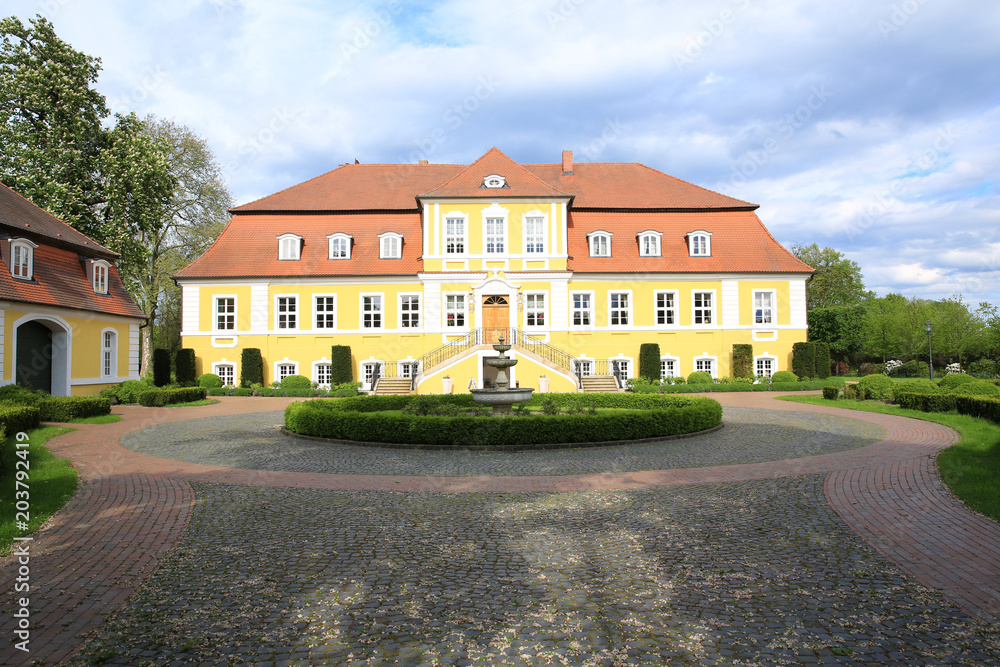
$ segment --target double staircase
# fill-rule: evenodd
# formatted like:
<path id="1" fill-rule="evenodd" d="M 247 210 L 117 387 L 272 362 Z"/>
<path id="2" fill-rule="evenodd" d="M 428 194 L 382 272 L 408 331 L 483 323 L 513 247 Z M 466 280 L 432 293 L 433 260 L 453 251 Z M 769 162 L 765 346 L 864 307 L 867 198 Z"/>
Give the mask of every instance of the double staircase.
<path id="1" fill-rule="evenodd" d="M 387 377 L 379 377 L 376 381 L 374 387 L 374 395 L 405 395 L 413 393 L 412 387 L 413 383 L 411 378 Z"/>
<path id="2" fill-rule="evenodd" d="M 585 393 L 614 393 L 625 391 L 619 385 L 617 380 L 613 375 L 599 376 L 581 376 L 582 391 Z"/>

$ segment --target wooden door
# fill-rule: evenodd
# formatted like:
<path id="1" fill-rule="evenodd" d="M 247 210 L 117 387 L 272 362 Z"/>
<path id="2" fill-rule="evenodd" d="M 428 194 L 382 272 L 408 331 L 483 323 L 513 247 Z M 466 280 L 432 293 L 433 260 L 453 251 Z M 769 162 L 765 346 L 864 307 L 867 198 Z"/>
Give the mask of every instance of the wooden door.
<path id="1" fill-rule="evenodd" d="M 506 296 L 485 296 L 483 300 L 482 315 L 484 334 L 484 342 L 488 344 L 497 344 L 502 336 L 509 343 L 509 303 Z"/>

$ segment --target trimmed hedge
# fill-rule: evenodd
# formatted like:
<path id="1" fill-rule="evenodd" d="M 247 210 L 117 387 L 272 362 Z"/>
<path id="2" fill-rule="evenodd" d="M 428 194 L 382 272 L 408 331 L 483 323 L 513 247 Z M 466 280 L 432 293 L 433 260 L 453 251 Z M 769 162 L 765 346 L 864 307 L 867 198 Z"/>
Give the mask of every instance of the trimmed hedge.
<path id="1" fill-rule="evenodd" d="M 12 436 L 19 432 L 29 430 L 38 427 L 41 420 L 40 412 L 39 408 L 33 406 L 21 405 L 2 404 L 0 407 L 0 427 L 4 428 L 7 434 Z"/>
<path id="2" fill-rule="evenodd" d="M 818 379 L 825 379 L 829 377 L 831 373 L 831 355 L 829 342 L 818 341 L 814 343 L 814 358 L 815 377 Z"/>
<path id="3" fill-rule="evenodd" d="M 754 384 L 740 382 L 728 384 L 714 383 L 687 385 L 664 385 L 660 389 L 663 394 L 689 393 L 744 392 L 779 391 L 810 391 L 821 390 L 826 387 L 842 387 L 846 382 L 840 378 L 831 378 L 826 380 L 821 380 L 801 382 L 778 382 Z"/>
<path id="4" fill-rule="evenodd" d="M 816 376 L 815 344 L 807 342 L 799 342 L 793 344 L 793 351 L 792 370 L 798 377 L 804 379 Z"/>
<path id="5" fill-rule="evenodd" d="M 1000 399 L 987 397 L 965 396 L 956 396 L 956 408 L 959 413 L 969 415 L 974 417 L 987 419 L 996 423 L 1000 424 Z"/>
<path id="6" fill-rule="evenodd" d="M 831 400 L 838 400 L 840 391 L 838 387 L 827 386 L 823 388 L 823 395 L 824 399 Z"/>
<path id="7" fill-rule="evenodd" d="M 954 394 L 943 393 L 931 394 L 906 392 L 898 394 L 896 400 L 900 407 L 927 412 L 948 412 L 956 409 L 957 400 L 960 398 L 974 398 L 972 397 L 960 397 Z M 981 400 L 977 398 L 974 400 Z"/>
<path id="8" fill-rule="evenodd" d="M 161 387 L 165 386 L 170 383 L 171 367 L 171 361 L 169 351 L 165 349 L 153 349 L 152 361 L 153 371 L 153 381 L 156 387 Z"/>
<path id="9" fill-rule="evenodd" d="M 259 348 L 246 348 L 242 350 L 241 357 L 240 387 L 247 388 L 254 384 L 263 384 L 263 362 L 261 352 Z"/>
<path id="10" fill-rule="evenodd" d="M 331 384 L 334 385 L 353 382 L 353 368 L 351 360 L 351 350 L 350 346 L 338 345 L 331 346 Z"/>
<path id="11" fill-rule="evenodd" d="M 208 389 L 221 388 L 223 384 L 221 377 L 213 373 L 205 373 L 198 378 L 197 382 L 198 386 Z"/>
<path id="12" fill-rule="evenodd" d="M 620 394 L 546 394 L 546 398 L 561 403 L 575 402 L 596 407 L 629 407 L 637 410 L 628 414 L 511 417 L 507 418 L 464 416 L 451 417 L 386 414 L 386 410 L 401 410 L 414 396 L 374 396 L 334 400 L 322 399 L 289 405 L 285 412 L 285 423 L 289 430 L 306 435 L 364 442 L 375 441 L 391 444 L 409 444 L 448 448 L 512 448 L 550 444 L 567 444 L 640 439 L 690 433 L 708 429 L 721 424 L 722 408 L 712 399 Z M 442 403 L 470 408 L 475 405 L 470 394 L 438 396 Z"/>
<path id="13" fill-rule="evenodd" d="M 94 397 L 60 396 L 46 398 L 38 402 L 37 407 L 40 412 L 40 419 L 44 421 L 65 422 L 77 419 L 110 414 L 111 410 L 111 403 L 109 398 Z"/>
<path id="14" fill-rule="evenodd" d="M 1000 387 L 988 381 L 977 380 L 977 381 L 964 383 L 956 387 L 951 388 L 947 393 L 958 395 L 985 396 L 990 397 L 1000 397 Z"/>
<path id="15" fill-rule="evenodd" d="M 148 407 L 158 407 L 170 404 L 197 401 L 206 398 L 207 390 L 202 387 L 184 387 L 186 388 L 168 389 L 157 389 L 144 392 L 139 395 L 139 404 Z"/>
<path id="16" fill-rule="evenodd" d="M 782 371 L 778 371 L 772 374 L 771 378 L 771 382 L 777 382 L 781 383 L 792 382 L 796 382 L 800 379 L 796 374 L 791 371 L 784 370 Z"/>
<path id="17" fill-rule="evenodd" d="M 732 357 L 733 369 L 732 373 L 734 377 L 750 377 L 754 376 L 753 360 L 753 348 L 752 344 L 733 344 L 733 350 Z"/>
<path id="18" fill-rule="evenodd" d="M 895 384 L 888 376 L 880 374 L 873 374 L 861 378 L 857 385 L 858 391 L 862 393 L 865 400 L 892 400 L 894 397 L 894 388 Z"/>
<path id="19" fill-rule="evenodd" d="M 903 393 L 910 393 L 933 394 L 940 393 L 938 384 L 928 379 L 917 379 L 898 383 L 894 387 L 894 397 L 898 402 L 898 396 Z"/>
<path id="20" fill-rule="evenodd" d="M 660 353 L 660 348 L 658 343 L 643 343 L 640 345 L 639 358 L 639 376 L 654 381 L 659 381 L 661 376 Z"/>
<path id="21" fill-rule="evenodd" d="M 108 398 L 113 397 L 117 398 L 120 403 L 133 404 L 138 402 L 138 396 L 143 392 L 153 389 L 156 386 L 147 379 L 145 380 L 127 380 L 117 385 L 103 389 L 100 393 L 101 396 Z"/>
<path id="22" fill-rule="evenodd" d="M 963 373 L 953 373 L 955 374 L 950 374 L 941 379 L 938 384 L 943 391 L 947 391 L 965 383 L 972 382 L 978 380 L 974 376 Z"/>
<path id="23" fill-rule="evenodd" d="M 311 389 L 312 385 L 311 381 L 308 377 L 300 375 L 289 375 L 281 380 L 281 387 L 285 389 L 293 389 L 297 390 L 302 389 Z"/>
<path id="24" fill-rule="evenodd" d="M 687 378 L 687 384 L 702 384 L 711 383 L 713 379 L 710 373 L 705 371 L 694 371 Z"/>
<path id="25" fill-rule="evenodd" d="M 189 385 L 194 383 L 196 379 L 195 353 L 193 349 L 189 348 L 182 348 L 177 351 L 174 358 L 176 381 L 183 386 Z"/>

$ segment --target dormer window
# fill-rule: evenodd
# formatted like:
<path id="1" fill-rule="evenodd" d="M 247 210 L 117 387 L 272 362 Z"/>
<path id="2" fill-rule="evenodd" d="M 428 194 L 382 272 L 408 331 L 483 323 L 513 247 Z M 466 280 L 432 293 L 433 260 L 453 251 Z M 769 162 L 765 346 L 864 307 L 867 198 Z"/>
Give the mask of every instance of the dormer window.
<path id="1" fill-rule="evenodd" d="M 329 259 L 335 260 L 340 259 L 351 259 L 351 248 L 352 236 L 342 233 L 336 233 L 328 236 L 329 248 Z"/>
<path id="2" fill-rule="evenodd" d="M 711 256 L 711 233 L 703 230 L 698 230 L 688 233 L 689 255 L 693 257 L 698 256 Z"/>
<path id="3" fill-rule="evenodd" d="M 33 276 L 33 251 L 38 245 L 26 239 L 18 239 L 11 242 L 11 273 L 13 277 L 25 280 L 31 280 Z"/>
<path id="4" fill-rule="evenodd" d="M 379 235 L 380 245 L 380 259 L 396 259 L 401 258 L 401 249 L 403 238 L 400 234 L 393 232 L 387 232 Z"/>
<path id="5" fill-rule="evenodd" d="M 108 278 L 110 265 L 106 262 L 102 261 L 95 261 L 93 264 L 93 288 L 96 294 L 108 294 Z"/>
<path id="6" fill-rule="evenodd" d="M 608 232 L 598 230 L 587 235 L 590 249 L 590 256 L 595 257 L 611 257 L 611 238 L 612 234 Z"/>
<path id="7" fill-rule="evenodd" d="M 277 237 L 279 242 L 279 249 L 278 260 L 299 260 L 300 256 L 302 237 L 294 234 L 285 234 Z"/>
<path id="8" fill-rule="evenodd" d="M 662 233 L 652 230 L 642 232 L 638 235 L 640 256 L 652 257 L 661 256 L 661 239 Z"/>
<path id="9" fill-rule="evenodd" d="M 508 187 L 506 183 L 505 177 L 498 175 L 490 175 L 485 177 L 481 187 L 486 188 L 495 189 Z"/>

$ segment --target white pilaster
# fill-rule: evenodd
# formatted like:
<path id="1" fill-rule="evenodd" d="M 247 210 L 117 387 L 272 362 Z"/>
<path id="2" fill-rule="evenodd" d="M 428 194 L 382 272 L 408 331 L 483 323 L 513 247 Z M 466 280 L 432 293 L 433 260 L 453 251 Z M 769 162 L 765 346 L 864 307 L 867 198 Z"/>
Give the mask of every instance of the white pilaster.
<path id="1" fill-rule="evenodd" d="M 721 326 L 739 326 L 739 284 L 737 280 L 721 280 L 721 305 L 722 309 Z"/>

